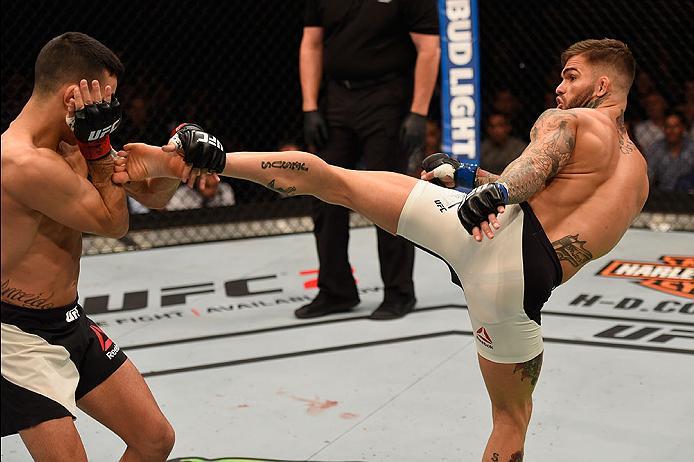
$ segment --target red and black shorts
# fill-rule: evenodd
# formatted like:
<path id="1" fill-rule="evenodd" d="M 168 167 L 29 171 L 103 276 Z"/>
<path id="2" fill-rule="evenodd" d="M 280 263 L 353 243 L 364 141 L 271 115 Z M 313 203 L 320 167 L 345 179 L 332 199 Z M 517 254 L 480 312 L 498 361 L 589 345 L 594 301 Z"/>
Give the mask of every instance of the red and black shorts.
<path id="1" fill-rule="evenodd" d="M 2 302 L 0 306 L 1 336 L 1 373 L 2 377 L 1 394 L 1 436 L 13 434 L 46 421 L 69 416 L 75 418 L 78 400 L 104 381 L 126 361 L 127 357 L 96 323 L 86 317 L 82 307 L 75 303 L 64 307 L 40 310 L 20 307 Z"/>

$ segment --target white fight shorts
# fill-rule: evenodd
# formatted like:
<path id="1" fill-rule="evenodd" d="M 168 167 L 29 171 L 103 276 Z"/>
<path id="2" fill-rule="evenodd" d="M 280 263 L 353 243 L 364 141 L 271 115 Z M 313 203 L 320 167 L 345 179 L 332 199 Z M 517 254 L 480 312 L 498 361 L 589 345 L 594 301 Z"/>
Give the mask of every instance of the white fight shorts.
<path id="1" fill-rule="evenodd" d="M 562 269 L 551 244 L 528 203 L 508 205 L 503 213 L 497 217 L 502 227 L 495 231 L 495 239 L 478 242 L 464 229 L 457 215 L 458 206 L 464 197 L 464 193 L 419 180 L 409 195 L 400 216 L 397 233 L 445 261 L 451 269 L 453 280 L 464 289 L 478 353 L 488 360 L 499 363 L 524 363 L 534 358 L 544 351 L 540 325 L 540 310 L 554 288 L 562 282 Z"/>

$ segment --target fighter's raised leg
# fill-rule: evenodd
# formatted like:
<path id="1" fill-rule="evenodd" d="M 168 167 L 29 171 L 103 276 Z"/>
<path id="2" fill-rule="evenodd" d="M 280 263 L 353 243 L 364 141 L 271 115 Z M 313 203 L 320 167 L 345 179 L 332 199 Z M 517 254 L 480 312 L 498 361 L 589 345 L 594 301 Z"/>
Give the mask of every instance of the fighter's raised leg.
<path id="1" fill-rule="evenodd" d="M 359 212 L 390 233 L 396 234 L 400 214 L 411 191 L 420 180 L 407 176 L 389 172 L 355 171 L 332 166 L 313 154 L 297 151 L 285 152 L 248 152 L 228 153 L 216 172 L 224 176 L 253 181 L 284 195 L 312 195 L 326 202 L 343 206 Z M 124 150 L 118 154 L 124 159 L 119 162 L 112 180 L 117 183 L 123 183 L 157 177 L 181 177 L 185 180 L 190 169 L 185 167 L 183 158 L 175 152 L 140 143 L 125 145 Z"/>
<path id="2" fill-rule="evenodd" d="M 355 171 L 332 166 L 313 154 L 302 152 L 286 152 L 282 153 L 234 153 L 227 156 L 226 166 L 221 175 L 249 180 L 263 185 L 277 192 L 292 195 L 312 195 L 326 202 L 343 206 L 361 213 L 380 227 L 391 233 L 396 234 L 400 214 L 408 197 L 418 180 L 404 175 L 389 172 L 373 171 Z"/>

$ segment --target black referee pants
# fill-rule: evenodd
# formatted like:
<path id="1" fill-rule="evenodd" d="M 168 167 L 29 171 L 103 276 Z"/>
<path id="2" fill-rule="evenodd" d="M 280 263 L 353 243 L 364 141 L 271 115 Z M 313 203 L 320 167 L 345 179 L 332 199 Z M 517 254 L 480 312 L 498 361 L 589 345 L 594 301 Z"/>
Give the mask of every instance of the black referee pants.
<path id="1" fill-rule="evenodd" d="M 328 82 L 321 104 L 321 110 L 329 129 L 328 141 L 319 154 L 328 164 L 351 169 L 361 166 L 368 170 L 378 170 L 405 173 L 408 165 L 408 156 L 399 149 L 399 129 L 411 105 L 412 79 L 402 77 L 361 89 L 349 89 L 333 81 Z M 316 201 L 313 218 L 320 268 L 318 282 L 319 291 L 328 297 L 352 300 L 359 298 L 348 257 L 349 225 L 349 212 L 346 208 Z M 414 286 L 412 278 L 414 259 L 414 247 L 410 242 L 377 228 L 380 268 L 385 290 L 385 301 L 404 301 L 414 298 Z"/>

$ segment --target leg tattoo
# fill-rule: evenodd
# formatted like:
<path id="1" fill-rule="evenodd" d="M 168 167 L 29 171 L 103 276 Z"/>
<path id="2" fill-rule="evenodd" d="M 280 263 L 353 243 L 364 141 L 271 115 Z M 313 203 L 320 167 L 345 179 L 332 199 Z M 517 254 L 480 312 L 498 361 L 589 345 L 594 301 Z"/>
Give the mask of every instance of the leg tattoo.
<path id="1" fill-rule="evenodd" d="M 510 462 L 522 462 L 523 458 L 523 452 L 521 451 L 517 451 L 511 455 L 511 458 L 507 461 Z M 497 453 L 493 453 L 491 460 L 491 462 L 502 462 L 499 458 L 499 454 Z"/>
<path id="2" fill-rule="evenodd" d="M 521 381 L 523 381 L 527 378 L 529 379 L 532 386 L 534 387 L 538 381 L 541 368 L 542 364 L 542 360 L 543 354 L 541 353 L 536 357 L 528 362 L 516 364 L 513 373 L 520 371 L 521 375 Z"/>

